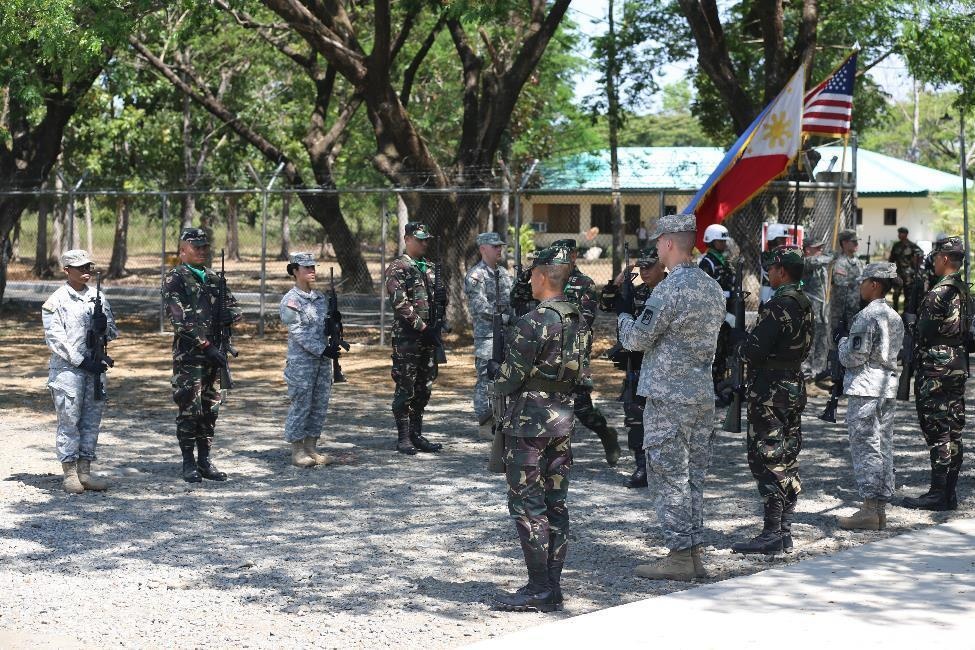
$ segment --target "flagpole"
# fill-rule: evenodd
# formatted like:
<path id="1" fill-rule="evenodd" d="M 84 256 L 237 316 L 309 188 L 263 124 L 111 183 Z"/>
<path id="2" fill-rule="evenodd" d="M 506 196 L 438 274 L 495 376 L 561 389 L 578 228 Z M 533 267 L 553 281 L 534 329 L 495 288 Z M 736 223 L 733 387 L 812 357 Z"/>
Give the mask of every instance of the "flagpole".
<path id="1" fill-rule="evenodd" d="M 844 140 L 839 178 L 839 185 L 837 190 L 837 194 L 832 237 L 832 250 L 835 251 L 838 244 L 839 224 L 842 211 L 843 188 L 845 183 L 845 163 L 849 138 L 849 134 L 844 134 Z"/>

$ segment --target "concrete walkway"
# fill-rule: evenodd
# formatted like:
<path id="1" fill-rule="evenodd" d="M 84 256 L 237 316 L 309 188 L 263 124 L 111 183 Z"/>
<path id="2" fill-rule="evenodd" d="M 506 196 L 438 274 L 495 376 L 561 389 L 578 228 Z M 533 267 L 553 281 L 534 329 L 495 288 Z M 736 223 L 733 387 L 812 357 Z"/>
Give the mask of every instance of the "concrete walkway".
<path id="1" fill-rule="evenodd" d="M 975 519 L 962 519 L 782 568 L 710 584 L 677 593 L 639 601 L 553 623 L 543 623 L 543 614 L 524 614 L 538 619 L 540 625 L 471 646 L 477 648 L 594 648 L 607 647 L 687 649 L 785 648 L 794 649 L 864 648 L 975 648 Z"/>

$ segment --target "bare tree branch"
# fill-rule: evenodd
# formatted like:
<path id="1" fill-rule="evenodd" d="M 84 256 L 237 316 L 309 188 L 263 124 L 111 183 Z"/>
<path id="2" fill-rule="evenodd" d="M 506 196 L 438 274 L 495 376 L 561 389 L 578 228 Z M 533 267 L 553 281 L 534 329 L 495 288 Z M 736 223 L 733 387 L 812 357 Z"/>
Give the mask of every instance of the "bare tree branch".
<path id="1" fill-rule="evenodd" d="M 263 40 L 303 68 L 309 68 L 315 63 L 312 55 L 299 52 L 288 44 L 272 36 L 271 31 L 286 30 L 290 33 L 290 28 L 286 23 L 274 25 L 262 24 L 245 12 L 233 8 L 224 0 L 210 0 L 214 5 L 231 16 L 238 25 L 253 31 Z"/>
<path id="2" fill-rule="evenodd" d="M 446 15 L 442 13 L 438 20 L 425 39 L 405 70 L 403 76 L 402 89 L 400 95 L 400 101 L 404 106 L 408 105 L 412 88 L 415 78 L 420 66 L 435 42 L 436 38 L 446 23 Z"/>

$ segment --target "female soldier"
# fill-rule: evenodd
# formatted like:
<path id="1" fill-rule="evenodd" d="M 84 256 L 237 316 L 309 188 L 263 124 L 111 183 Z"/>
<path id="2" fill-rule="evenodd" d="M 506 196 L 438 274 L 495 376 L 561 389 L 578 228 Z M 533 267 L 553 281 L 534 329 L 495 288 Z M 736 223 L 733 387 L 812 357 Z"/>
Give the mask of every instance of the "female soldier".
<path id="1" fill-rule="evenodd" d="M 320 464 L 326 465 L 332 462 L 329 456 L 317 453 L 316 446 L 323 427 L 331 392 L 333 376 L 331 359 L 327 357 L 326 322 L 329 311 L 329 302 L 325 295 L 312 289 L 316 276 L 314 256 L 310 253 L 294 253 L 286 270 L 295 280 L 295 286 L 282 298 L 279 309 L 281 320 L 289 329 L 287 360 L 284 375 L 287 383 L 290 407 L 285 426 L 285 439 L 292 444 L 292 464 L 304 468 Z"/>

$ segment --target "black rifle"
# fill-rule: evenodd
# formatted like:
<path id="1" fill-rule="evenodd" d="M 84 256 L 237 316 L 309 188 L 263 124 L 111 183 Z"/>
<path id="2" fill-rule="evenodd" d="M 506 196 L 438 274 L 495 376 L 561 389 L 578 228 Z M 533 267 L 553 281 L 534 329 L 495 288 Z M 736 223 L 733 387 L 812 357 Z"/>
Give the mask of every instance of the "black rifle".
<path id="1" fill-rule="evenodd" d="M 626 408 L 635 402 L 639 371 L 634 369 L 634 354 L 624 348 L 621 352 L 626 355 L 625 360 L 625 372 L 624 389 L 620 399 Z M 621 297 L 628 314 L 632 314 L 634 310 L 634 288 L 633 283 L 634 275 L 629 269 L 629 253 L 628 242 L 624 242 L 624 275 L 621 290 Z M 617 328 L 618 344 L 622 349 L 622 345 L 619 339 L 619 329 Z"/>
<path id="2" fill-rule="evenodd" d="M 228 359 L 227 363 L 219 367 L 219 374 L 221 389 L 228 390 L 233 389 L 233 383 L 229 368 L 229 357 L 238 357 L 238 351 L 232 346 L 232 324 L 231 319 L 226 318 L 227 306 L 227 285 L 225 275 L 225 265 L 224 250 L 221 248 L 221 268 L 217 276 L 217 300 L 211 315 L 211 325 L 210 342 Z"/>
<path id="3" fill-rule="evenodd" d="M 90 357 L 95 364 L 102 369 L 95 377 L 94 400 L 101 401 L 106 400 L 106 392 L 102 376 L 108 367 L 114 367 L 114 360 L 107 353 L 107 318 L 104 313 L 101 295 L 101 275 L 99 271 L 96 275 L 96 288 L 94 306 L 91 321 L 91 325 L 87 333 L 86 342 L 90 352 Z"/>
<path id="4" fill-rule="evenodd" d="M 839 322 L 833 333 L 833 345 L 828 355 L 827 368 L 830 374 L 831 384 L 830 395 L 823 412 L 818 418 L 824 421 L 834 423 L 836 422 L 836 410 L 839 400 L 843 394 L 843 382 L 845 369 L 840 362 L 838 352 L 838 347 L 840 340 L 849 334 L 847 320 L 839 320 Z"/>
<path id="5" fill-rule="evenodd" d="M 870 261 L 871 236 L 868 236 L 866 254 L 858 256 L 860 259 L 867 263 L 871 262 Z"/>
<path id="6" fill-rule="evenodd" d="M 740 258 L 737 263 L 734 283 L 730 297 L 732 304 L 732 311 L 735 319 L 734 330 L 736 334 L 736 342 L 732 352 L 731 375 L 732 393 L 723 427 L 726 432 L 741 433 L 742 415 L 742 407 L 745 397 L 745 363 L 741 350 L 745 337 L 745 300 L 748 294 L 743 289 L 744 260 Z"/>
<path id="7" fill-rule="evenodd" d="M 438 238 L 438 260 L 434 266 L 434 286 L 433 299 L 431 303 L 431 323 L 427 326 L 432 328 L 432 334 L 435 345 L 435 360 L 437 364 L 443 364 L 447 362 L 442 336 L 443 332 L 449 332 L 449 328 L 446 323 L 446 291 L 443 282 L 443 271 L 439 240 Z M 437 298 L 444 295 L 443 299 Z"/>
<path id="8" fill-rule="evenodd" d="M 500 271 L 496 267 L 494 271 L 495 291 L 495 311 L 492 321 L 492 358 L 488 364 L 488 375 L 492 380 L 497 377 L 505 357 L 504 325 L 500 289 Z M 503 459 L 504 451 L 504 442 L 502 432 L 502 425 L 506 407 L 506 397 L 495 392 L 492 396 L 492 408 L 494 420 L 494 436 L 488 466 L 489 471 L 495 473 L 502 473 L 506 470 Z"/>
<path id="9" fill-rule="evenodd" d="M 904 325 L 904 334 L 901 352 L 902 368 L 896 395 L 897 400 L 910 401 L 911 381 L 916 370 L 918 346 L 917 325 L 917 313 L 924 284 L 923 276 L 919 271 L 914 277 L 912 286 L 906 295 L 904 311 L 902 318 Z"/>
<path id="10" fill-rule="evenodd" d="M 344 331 L 341 313 L 338 307 L 338 302 L 334 279 L 334 267 L 330 267 L 330 303 L 328 315 L 325 324 L 327 343 L 323 354 L 327 357 L 332 359 L 333 373 L 333 383 L 343 383 L 347 381 L 341 369 L 339 360 L 342 350 L 349 351 L 350 345 L 344 339 Z"/>
<path id="11" fill-rule="evenodd" d="M 523 270 L 520 258 L 515 265 L 515 279 L 511 294 L 511 307 L 514 315 L 518 317 L 522 316 L 532 309 L 533 300 L 530 282 L 530 273 Z"/>

